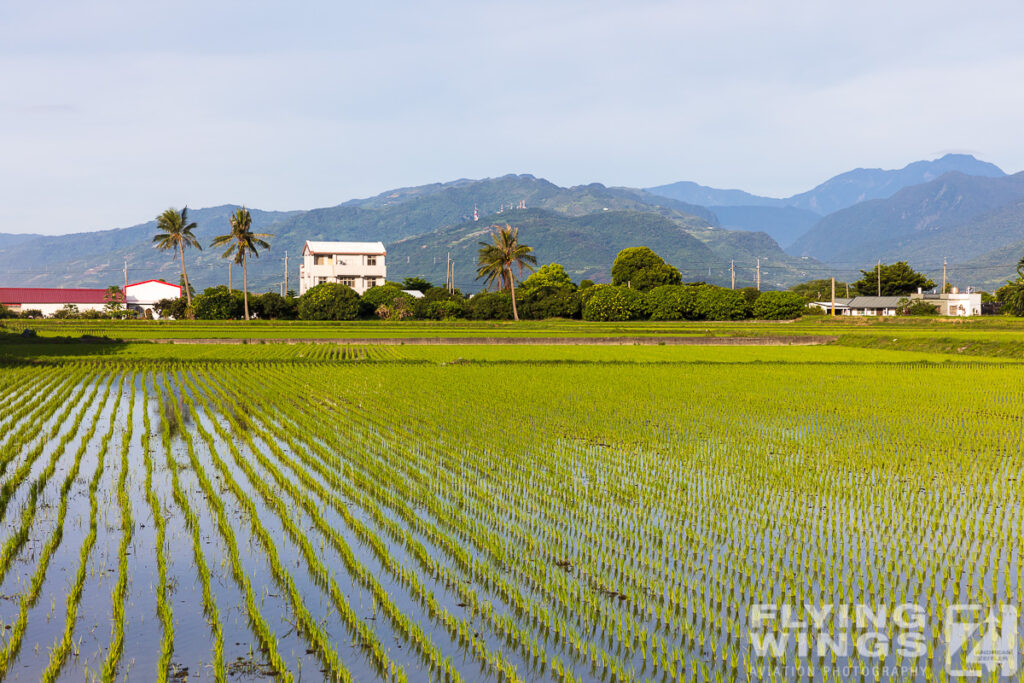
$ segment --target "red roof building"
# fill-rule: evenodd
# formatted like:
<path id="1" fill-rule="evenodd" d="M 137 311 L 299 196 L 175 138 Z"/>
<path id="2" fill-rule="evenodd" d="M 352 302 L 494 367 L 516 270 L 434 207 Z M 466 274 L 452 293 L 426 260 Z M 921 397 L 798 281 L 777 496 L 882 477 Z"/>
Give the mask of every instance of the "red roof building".
<path id="1" fill-rule="evenodd" d="M 70 288 L 66 289 L 50 288 L 0 288 L 0 302 L 6 306 L 19 306 L 27 304 L 74 304 L 78 305 L 87 304 L 106 304 L 106 289 L 82 289 Z"/>

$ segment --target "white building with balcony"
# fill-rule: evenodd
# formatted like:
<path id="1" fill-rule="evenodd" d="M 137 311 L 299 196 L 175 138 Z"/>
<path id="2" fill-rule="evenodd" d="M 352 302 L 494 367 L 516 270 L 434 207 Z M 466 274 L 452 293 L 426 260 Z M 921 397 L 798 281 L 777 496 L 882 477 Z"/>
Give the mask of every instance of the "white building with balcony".
<path id="1" fill-rule="evenodd" d="M 300 268 L 300 296 L 316 285 L 328 282 L 333 282 L 347 285 L 361 295 L 369 288 L 384 284 L 386 276 L 386 251 L 382 242 L 332 242 L 306 241 L 303 251 L 303 262 Z"/>

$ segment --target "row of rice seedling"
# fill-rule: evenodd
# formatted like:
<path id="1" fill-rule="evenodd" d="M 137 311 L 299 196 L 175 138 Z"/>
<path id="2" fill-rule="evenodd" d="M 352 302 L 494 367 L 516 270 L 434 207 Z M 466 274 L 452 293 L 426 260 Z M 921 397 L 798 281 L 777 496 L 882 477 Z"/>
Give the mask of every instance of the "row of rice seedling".
<path id="1" fill-rule="evenodd" d="M 113 412 L 107 432 L 102 437 L 97 458 L 97 464 L 88 489 L 90 505 L 89 530 L 81 546 L 79 567 L 66 598 L 66 608 L 65 627 L 62 635 L 51 649 L 49 662 L 40 679 L 48 682 L 56 680 L 73 646 L 72 640 L 78 613 L 78 609 L 86 576 L 89 557 L 95 543 L 97 532 L 97 513 L 98 509 L 97 490 L 104 469 L 106 456 L 116 425 L 115 417 L 123 392 L 123 377 L 118 377 L 116 381 L 118 389 L 113 405 Z"/>

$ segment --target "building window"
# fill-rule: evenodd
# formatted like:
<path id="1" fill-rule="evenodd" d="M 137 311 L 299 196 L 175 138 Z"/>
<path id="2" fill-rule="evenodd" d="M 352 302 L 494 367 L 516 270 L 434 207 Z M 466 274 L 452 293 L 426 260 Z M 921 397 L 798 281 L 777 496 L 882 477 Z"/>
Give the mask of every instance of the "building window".
<path id="1" fill-rule="evenodd" d="M 367 288 L 373 287 L 377 286 L 377 278 L 370 277 L 366 277 L 365 281 Z"/>
<path id="2" fill-rule="evenodd" d="M 320 276 L 318 277 L 317 278 L 317 284 L 322 284 L 326 283 L 328 278 L 324 276 Z"/>
<path id="3" fill-rule="evenodd" d="M 314 258 L 314 265 L 329 265 L 331 256 L 325 255 L 315 255 Z"/>
<path id="4" fill-rule="evenodd" d="M 355 284 L 355 278 L 352 276 L 338 276 L 338 282 L 343 285 L 354 288 Z"/>
<path id="5" fill-rule="evenodd" d="M 376 255 L 368 255 L 366 265 L 369 266 L 376 266 L 377 264 L 377 259 Z"/>

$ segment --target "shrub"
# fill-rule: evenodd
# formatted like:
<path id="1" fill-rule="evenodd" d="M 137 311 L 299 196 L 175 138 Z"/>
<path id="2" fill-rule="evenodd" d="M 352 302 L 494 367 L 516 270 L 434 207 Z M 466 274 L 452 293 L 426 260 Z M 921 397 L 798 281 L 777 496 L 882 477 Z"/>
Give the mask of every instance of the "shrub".
<path id="1" fill-rule="evenodd" d="M 359 295 L 351 288 L 343 284 L 327 282 L 317 285 L 307 291 L 300 297 L 298 305 L 298 315 L 301 320 L 351 320 L 356 318 L 359 312 Z"/>
<path id="2" fill-rule="evenodd" d="M 917 300 L 912 303 L 907 299 L 901 299 L 899 303 L 898 314 L 909 316 L 927 316 L 938 315 L 939 311 L 938 307 L 923 300 Z"/>
<path id="3" fill-rule="evenodd" d="M 595 286 L 593 280 L 587 279 L 582 279 L 579 284 L 579 289 L 584 289 L 589 288 Z"/>
<path id="4" fill-rule="evenodd" d="M 583 312 L 583 319 L 591 321 L 626 321 L 646 318 L 647 310 L 643 295 L 639 291 L 630 288 L 614 286 L 589 288 L 595 291 L 586 303 Z"/>
<path id="5" fill-rule="evenodd" d="M 402 291 L 402 289 L 394 285 L 385 285 L 369 288 L 360 298 L 360 314 L 367 317 L 375 315 L 379 308 L 383 306 L 389 309 L 393 308 L 396 301 L 403 299 L 409 301 L 411 310 L 412 296 Z"/>
<path id="6" fill-rule="evenodd" d="M 0 304 L 0 319 L 11 318 L 19 317 L 12 311 L 6 307 L 2 304 Z"/>
<path id="7" fill-rule="evenodd" d="M 275 292 L 266 292 L 250 300 L 250 307 L 259 319 L 270 320 L 295 320 L 298 313 L 297 309 L 298 305 L 296 299 L 292 297 L 284 297 Z"/>
<path id="8" fill-rule="evenodd" d="M 461 303 L 463 311 L 466 309 L 466 304 L 465 299 L 459 290 L 455 290 L 455 292 L 449 292 L 446 288 L 440 287 L 432 287 L 424 294 L 423 298 L 415 300 L 413 307 L 415 317 L 422 319 L 442 319 L 435 316 L 443 313 L 442 309 L 435 307 L 432 310 L 431 305 L 436 302 L 443 301 L 456 301 Z M 454 307 L 449 309 L 453 311 Z M 464 317 L 465 313 L 460 316 Z"/>
<path id="9" fill-rule="evenodd" d="M 511 295 L 507 292 L 481 292 L 469 299 L 469 317 L 476 320 L 512 320 L 512 312 Z"/>
<path id="10" fill-rule="evenodd" d="M 209 320 L 240 319 L 244 314 L 243 294 L 239 291 L 229 291 L 226 286 L 221 285 L 216 287 L 208 288 L 192 301 L 196 319 Z"/>
<path id="11" fill-rule="evenodd" d="M 442 320 L 466 317 L 467 309 L 467 304 L 463 299 L 433 300 L 426 305 L 423 317 L 432 320 Z"/>
<path id="12" fill-rule="evenodd" d="M 173 318 L 177 320 L 187 319 L 188 308 L 186 298 L 171 298 L 160 300 L 154 305 L 154 309 L 161 318 Z"/>
<path id="13" fill-rule="evenodd" d="M 697 288 L 685 285 L 663 285 L 652 290 L 646 294 L 646 298 L 651 320 L 693 320 L 699 317 L 697 302 Z"/>
<path id="14" fill-rule="evenodd" d="M 517 297 L 517 303 L 521 317 L 533 319 L 564 318 L 579 318 L 582 310 L 581 300 L 572 287 L 545 286 L 524 291 L 521 297 Z"/>
<path id="15" fill-rule="evenodd" d="M 710 320 L 740 320 L 750 316 L 750 308 L 741 292 L 709 285 L 702 285 L 697 288 L 697 311 L 701 319 Z"/>
<path id="16" fill-rule="evenodd" d="M 804 297 L 795 292 L 779 291 L 767 291 L 760 294 L 752 306 L 752 314 L 755 319 L 772 320 L 793 319 L 798 317 L 804 312 L 806 305 Z"/>
<path id="17" fill-rule="evenodd" d="M 20 317 L 24 319 L 41 319 L 44 317 L 42 311 L 38 309 L 27 309 L 22 312 Z"/>

